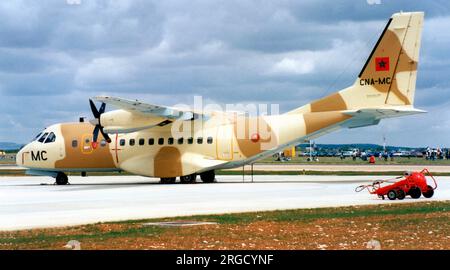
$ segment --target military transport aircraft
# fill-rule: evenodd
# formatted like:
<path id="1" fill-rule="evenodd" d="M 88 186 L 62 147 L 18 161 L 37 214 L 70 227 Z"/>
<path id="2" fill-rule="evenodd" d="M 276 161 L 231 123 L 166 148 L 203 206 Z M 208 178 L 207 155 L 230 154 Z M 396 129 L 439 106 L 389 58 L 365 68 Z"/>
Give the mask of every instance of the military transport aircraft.
<path id="1" fill-rule="evenodd" d="M 68 184 L 67 172 L 78 172 L 86 176 L 86 172 L 99 171 L 124 171 L 139 175 L 161 178 L 162 183 L 174 183 L 179 176 L 181 183 L 194 183 L 198 174 L 203 182 L 213 182 L 215 178 L 214 170 L 237 167 L 274 154 L 281 150 L 342 128 L 353 128 L 379 124 L 381 119 L 415 114 L 424 112 L 413 107 L 422 25 L 424 16 L 423 12 L 393 14 L 353 85 L 316 101 L 280 115 L 249 116 L 245 114 L 184 110 L 113 97 L 103 96 L 93 98 L 102 104 L 98 110 L 93 101 L 89 100 L 94 119 L 88 122 L 64 123 L 53 125 L 47 128 L 17 153 L 17 164 L 27 168 L 29 174 L 52 176 L 56 178 L 56 184 Z M 105 104 L 114 106 L 119 109 L 105 113 Z M 239 126 L 243 127 L 244 132 L 239 132 Z M 201 128 L 185 128 L 199 125 Z M 180 121 L 183 125 L 175 127 Z"/>

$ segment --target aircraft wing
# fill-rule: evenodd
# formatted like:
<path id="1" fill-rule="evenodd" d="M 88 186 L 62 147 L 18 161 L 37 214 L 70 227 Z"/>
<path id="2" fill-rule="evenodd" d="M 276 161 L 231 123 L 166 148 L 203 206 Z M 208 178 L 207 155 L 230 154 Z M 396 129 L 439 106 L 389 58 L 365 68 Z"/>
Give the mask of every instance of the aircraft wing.
<path id="1" fill-rule="evenodd" d="M 146 115 L 152 117 L 160 117 L 172 120 L 182 118 L 186 120 L 192 119 L 196 119 L 202 114 L 194 112 L 193 110 L 184 110 L 179 108 L 175 108 L 166 106 L 156 105 L 144 103 L 137 100 L 132 100 L 114 97 L 106 96 L 98 96 L 93 98 L 94 100 L 110 104 L 118 108 L 131 112 L 135 112 Z"/>

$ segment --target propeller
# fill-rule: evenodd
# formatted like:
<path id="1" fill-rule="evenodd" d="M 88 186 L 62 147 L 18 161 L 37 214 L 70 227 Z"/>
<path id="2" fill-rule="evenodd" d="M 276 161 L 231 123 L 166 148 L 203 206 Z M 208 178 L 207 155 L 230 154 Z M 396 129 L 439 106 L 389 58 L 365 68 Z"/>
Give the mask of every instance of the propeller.
<path id="1" fill-rule="evenodd" d="M 101 113 L 102 115 L 105 111 L 106 104 L 102 102 L 102 103 L 99 110 L 97 108 L 94 103 L 90 98 L 89 102 L 91 110 L 95 119 L 94 119 L 90 121 L 95 127 L 93 133 L 93 146 L 95 149 L 97 145 L 97 141 L 99 132 L 100 132 L 108 143 L 111 143 L 111 140 L 109 136 L 103 130 L 103 125 L 102 127 L 100 121 Z"/>

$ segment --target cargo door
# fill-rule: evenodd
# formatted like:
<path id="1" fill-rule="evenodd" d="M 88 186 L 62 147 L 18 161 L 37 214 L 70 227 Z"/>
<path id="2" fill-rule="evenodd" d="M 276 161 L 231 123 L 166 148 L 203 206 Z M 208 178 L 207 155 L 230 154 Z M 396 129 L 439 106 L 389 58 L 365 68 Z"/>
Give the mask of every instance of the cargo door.
<path id="1" fill-rule="evenodd" d="M 233 158 L 233 133 L 232 126 L 230 125 L 222 125 L 218 127 L 217 132 L 217 142 L 216 146 L 217 154 L 217 159 L 222 160 L 232 160 Z"/>

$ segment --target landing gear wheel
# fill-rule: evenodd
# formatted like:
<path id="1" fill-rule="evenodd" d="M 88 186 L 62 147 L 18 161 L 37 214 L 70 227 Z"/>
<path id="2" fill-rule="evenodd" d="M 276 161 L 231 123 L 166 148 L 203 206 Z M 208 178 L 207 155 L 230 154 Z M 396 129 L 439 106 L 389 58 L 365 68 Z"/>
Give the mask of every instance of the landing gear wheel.
<path id="1" fill-rule="evenodd" d="M 405 192 L 401 189 L 400 188 L 397 192 L 397 199 L 402 200 L 406 197 L 406 196 Z"/>
<path id="2" fill-rule="evenodd" d="M 430 198 L 434 195 L 434 191 L 432 187 L 428 185 L 427 188 L 427 189 L 424 193 L 423 191 L 423 196 L 426 198 Z"/>
<path id="3" fill-rule="evenodd" d="M 176 182 L 176 178 L 175 177 L 171 177 L 169 178 L 161 178 L 160 181 L 162 184 L 174 184 Z"/>
<path id="4" fill-rule="evenodd" d="M 204 172 L 200 174 L 200 179 L 201 177 L 202 182 L 207 183 L 213 183 L 215 180 L 215 171 L 213 170 L 209 170 L 211 171 Z"/>
<path id="5" fill-rule="evenodd" d="M 195 183 L 197 174 L 190 174 L 192 175 L 181 176 L 180 179 L 181 183 L 186 184 Z"/>
<path id="6" fill-rule="evenodd" d="M 66 174 L 62 172 L 59 172 L 56 177 L 56 184 L 59 185 L 64 185 L 68 184 L 68 178 Z"/>
<path id="7" fill-rule="evenodd" d="M 412 197 L 410 198 L 416 199 L 420 198 L 422 192 L 421 192 L 420 188 L 416 187 L 411 188 L 409 191 L 409 195 Z"/>
<path id="8" fill-rule="evenodd" d="M 395 200 L 397 196 L 397 194 L 395 190 L 390 190 L 387 194 L 388 199 L 391 200 Z"/>

